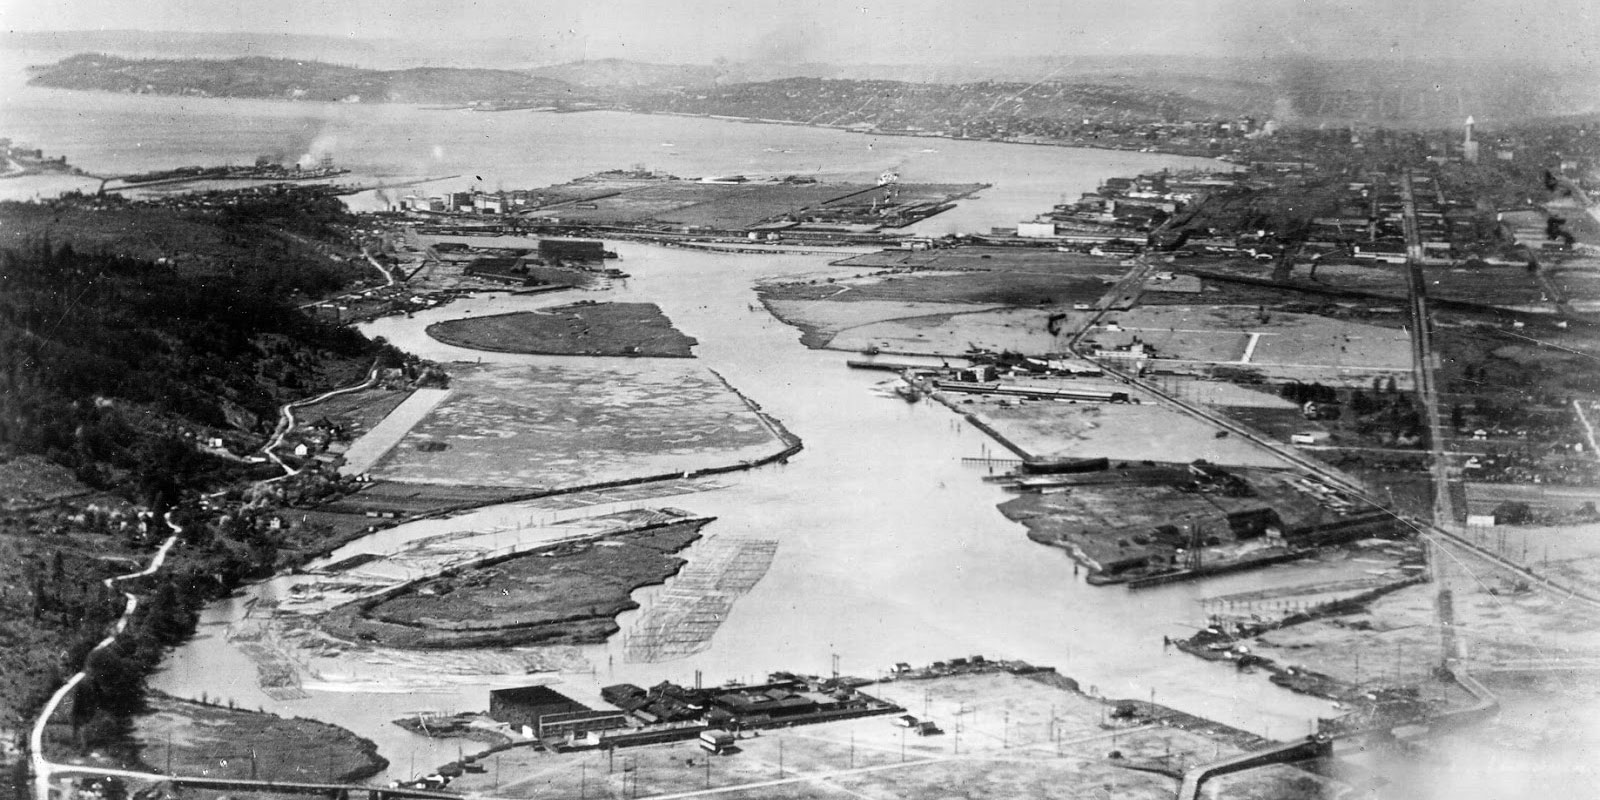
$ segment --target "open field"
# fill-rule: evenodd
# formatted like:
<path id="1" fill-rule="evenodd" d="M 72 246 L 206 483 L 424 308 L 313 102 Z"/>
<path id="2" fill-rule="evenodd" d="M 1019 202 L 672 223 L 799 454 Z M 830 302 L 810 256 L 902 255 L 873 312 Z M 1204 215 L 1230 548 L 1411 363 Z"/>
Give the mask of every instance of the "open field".
<path id="1" fill-rule="evenodd" d="M 909 325 L 916 325 L 927 319 L 947 318 L 953 315 L 1003 308 L 998 305 L 974 305 L 955 303 L 907 303 L 883 301 L 838 302 L 768 299 L 765 304 L 772 314 L 785 323 L 803 330 L 802 343 L 812 347 L 828 347 L 842 331 L 899 320 Z"/>
<path id="2" fill-rule="evenodd" d="M 358 492 L 323 505 L 318 510 L 345 515 L 362 516 L 372 513 L 397 518 L 449 508 L 477 506 L 502 501 L 521 493 L 514 487 L 488 487 L 456 485 L 405 483 L 381 480 L 374 480 L 363 485 Z"/>
<path id="3" fill-rule="evenodd" d="M 952 400 L 960 412 L 973 414 L 1032 456 L 1104 457 L 1125 461 L 1189 462 L 1198 459 L 1226 465 L 1284 467 L 1288 464 L 1266 449 L 1232 436 L 1217 437 L 1217 430 L 1209 424 L 1154 402 L 1150 397 L 1140 404 L 1076 403 L 1056 400 L 1020 401 L 1003 398 L 963 396 Z M 1035 381 L 1028 385 L 1126 392 L 1129 387 L 1113 382 L 1070 378 L 1062 381 Z"/>
<path id="4" fill-rule="evenodd" d="M 324 418 L 343 429 L 352 438 L 362 436 L 384 419 L 410 396 L 411 391 L 379 387 L 336 395 L 318 403 L 299 407 L 296 411 L 296 420 L 302 424 L 316 422 Z"/>
<path id="5" fill-rule="evenodd" d="M 784 322 L 801 328 L 806 346 L 853 350 L 875 347 L 892 352 L 961 354 L 975 347 L 1038 354 L 1060 352 L 1066 348 L 1048 328 L 1054 316 L 1056 330 L 1069 331 L 1082 324 L 1091 312 L 1070 309 L 1095 303 L 1128 269 L 1114 261 L 1041 249 L 965 247 L 922 251 L 885 250 L 835 262 L 839 266 L 889 269 L 855 277 L 762 284 L 757 290 L 765 305 Z"/>
<path id="6" fill-rule="evenodd" d="M 1461 266 L 1430 266 L 1424 268 L 1427 295 L 1434 299 L 1506 307 L 1551 307 L 1534 274 L 1521 266 L 1484 266 L 1473 267 Z M 1309 267 L 1295 267 L 1290 280 L 1282 284 L 1285 289 L 1346 290 L 1403 299 L 1409 292 L 1405 267 L 1401 265 L 1334 259 L 1318 264 L 1313 279 Z M 1220 264 L 1206 264 L 1206 269 L 1248 277 L 1267 278 L 1271 271 L 1254 262 L 1232 261 Z"/>
<path id="7" fill-rule="evenodd" d="M 625 361 L 603 368 L 497 365 L 453 365 L 451 394 L 416 425 L 370 471 L 374 477 L 397 482 L 543 489 L 702 469 L 759 459 L 783 447 L 761 418 L 715 376 L 685 361 Z"/>
<path id="8" fill-rule="evenodd" d="M 1050 318 L 1055 314 L 1066 314 L 1066 320 L 1059 329 L 1071 331 L 1073 315 L 1085 315 L 1089 312 L 1065 312 L 1019 308 L 1004 308 L 996 310 L 926 316 L 867 324 L 842 331 L 828 343 L 829 348 L 857 352 L 873 348 L 892 353 L 903 352 L 957 356 L 969 353 L 976 349 L 994 352 L 1018 352 L 1032 355 L 1059 354 L 1067 350 L 1067 340 L 1049 332 Z M 821 303 L 813 305 L 855 305 Z"/>
<path id="9" fill-rule="evenodd" d="M 1600 310 L 1600 257 L 1584 256 L 1565 260 L 1544 267 L 1547 275 L 1569 303 L 1579 312 L 1592 313 Z"/>
<path id="10" fill-rule="evenodd" d="M 1479 545 L 1529 569 L 1535 573 L 1590 593 L 1600 594 L 1600 523 L 1555 526 L 1499 526 L 1491 528 L 1467 528 L 1465 535 Z"/>
<path id="11" fill-rule="evenodd" d="M 1485 266 L 1481 267 L 1429 267 L 1424 270 L 1428 296 L 1433 299 L 1471 302 L 1504 307 L 1529 307 L 1552 308 L 1552 298 L 1548 297 L 1538 283 L 1535 274 L 1520 266 Z"/>
<path id="12" fill-rule="evenodd" d="M 560 643 L 593 643 L 603 641 L 617 630 L 615 615 L 638 606 L 630 596 L 639 587 L 662 582 L 682 568 L 685 560 L 674 555 L 699 538 L 704 519 L 529 550 L 429 578 L 372 601 L 358 601 L 334 611 L 323 620 L 324 627 L 337 635 L 394 647 L 452 648 Z"/>
<path id="13" fill-rule="evenodd" d="M 465 348 L 505 352 L 562 355 L 672 357 L 689 358 L 696 341 L 678 331 L 656 305 L 648 303 L 581 303 L 530 311 L 453 320 L 429 325 L 428 335 L 445 343 Z"/>
<path id="14" fill-rule="evenodd" d="M 1130 702 L 1128 718 L 1111 717 L 1117 704 L 1082 694 L 1069 681 L 1054 675 L 1021 676 L 998 672 L 890 682 L 864 687 L 865 692 L 903 705 L 911 714 L 934 721 L 944 733 L 923 738 L 893 724 L 891 716 L 767 730 L 740 738 L 736 752 L 710 757 L 692 742 L 629 748 L 609 753 L 593 751 L 554 755 L 517 747 L 483 759 L 485 773 L 463 775 L 451 788 L 511 798 L 586 796 L 600 798 L 643 797 L 692 792 L 711 798 L 860 798 L 917 800 L 928 797 L 1001 798 L 1170 798 L 1178 785 L 1177 770 L 1237 753 L 1262 742 L 1246 734 L 1182 717 L 1156 722 L 1170 712 L 1158 706 Z M 1226 784 L 1232 796 L 1285 798 L 1322 796 L 1308 791 L 1333 788 L 1331 783 L 1294 768 L 1280 767 L 1240 775 Z"/>
<path id="15" fill-rule="evenodd" d="M 1262 309 L 1255 306 L 1188 306 L 1171 305 L 1139 308 L 1108 315 L 1087 340 L 1106 348 L 1128 345 L 1136 340 L 1150 346 L 1162 360 L 1154 363 L 1158 368 L 1167 366 L 1163 361 L 1172 360 L 1248 367 L 1268 378 L 1334 384 L 1367 385 L 1375 375 L 1405 377 L 1412 368 L 1409 338 L 1404 331 L 1348 320 Z"/>
<path id="16" fill-rule="evenodd" d="M 835 263 L 840 266 L 945 271 L 993 271 L 1046 274 L 1068 274 L 1083 278 L 1114 281 L 1127 272 L 1127 267 L 1120 265 L 1117 260 L 1077 253 L 1064 253 L 1048 248 L 1030 248 L 969 246 L 918 251 L 890 250 L 856 256 Z"/>
<path id="17" fill-rule="evenodd" d="M 36 456 L 22 456 L 0 461 L 0 508 L 12 509 L 30 507 L 92 493 L 92 489 L 77 481 L 70 470 Z"/>
<path id="18" fill-rule="evenodd" d="M 1100 278 L 1063 271 L 986 270 L 982 271 L 934 271 L 930 270 L 838 280 L 831 283 L 765 284 L 760 289 L 762 298 L 773 300 L 824 300 L 832 302 L 887 301 L 905 303 L 965 303 L 1030 307 L 1074 303 L 1092 303 L 1104 293 L 1106 285 Z"/>
<path id="19" fill-rule="evenodd" d="M 134 719 L 133 739 L 141 746 L 141 760 L 153 769 L 178 775 L 294 781 L 357 782 L 382 770 L 389 763 L 377 754 L 376 745 L 336 726 L 303 718 L 288 719 L 274 715 L 182 700 L 159 694 L 150 695 L 150 710 Z"/>

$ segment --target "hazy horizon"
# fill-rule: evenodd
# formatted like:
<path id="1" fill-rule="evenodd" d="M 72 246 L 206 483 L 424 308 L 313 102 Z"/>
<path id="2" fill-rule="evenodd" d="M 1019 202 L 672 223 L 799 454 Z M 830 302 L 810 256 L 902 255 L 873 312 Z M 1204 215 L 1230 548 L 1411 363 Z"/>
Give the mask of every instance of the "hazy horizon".
<path id="1" fill-rule="evenodd" d="M 673 64 L 708 64 L 721 60 L 758 63 L 854 63 L 952 66 L 1026 59 L 1145 57 L 1378 59 L 1408 61 L 1518 61 L 1569 67 L 1595 64 L 1600 50 L 1600 10 L 1590 3 L 1556 0 L 1530 2 L 1426 0 L 1393 7 L 1380 0 L 1338 2 L 1285 2 L 1281 0 L 1130 0 L 1059 3 L 1030 0 L 895 0 L 791 3 L 774 0 L 690 0 L 678 3 L 481 0 L 448 4 L 418 0 L 283 0 L 274 3 L 212 2 L 205 0 L 83 0 L 65 5 L 0 3 L 0 27 L 9 32 L 292 35 L 329 37 L 326 59 L 340 59 L 339 44 L 446 49 L 495 43 L 531 64 L 614 58 Z"/>

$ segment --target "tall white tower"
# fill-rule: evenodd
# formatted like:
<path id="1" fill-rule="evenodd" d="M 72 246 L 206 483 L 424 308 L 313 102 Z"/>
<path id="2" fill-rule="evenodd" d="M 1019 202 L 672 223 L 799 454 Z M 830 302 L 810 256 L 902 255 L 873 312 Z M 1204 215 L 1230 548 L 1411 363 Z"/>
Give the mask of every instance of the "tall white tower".
<path id="1" fill-rule="evenodd" d="M 1479 156 L 1479 146 L 1474 137 L 1475 119 L 1470 116 L 1466 119 L 1464 127 L 1463 160 L 1470 163 L 1477 163 Z"/>

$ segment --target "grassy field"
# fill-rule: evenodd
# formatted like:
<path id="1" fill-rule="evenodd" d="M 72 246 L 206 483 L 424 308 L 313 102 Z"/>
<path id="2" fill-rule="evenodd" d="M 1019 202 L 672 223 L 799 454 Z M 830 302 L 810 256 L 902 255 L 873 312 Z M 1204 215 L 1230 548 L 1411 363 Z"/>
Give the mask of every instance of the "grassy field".
<path id="1" fill-rule="evenodd" d="M 577 304 L 530 311 L 454 320 L 429 325 L 428 335 L 445 343 L 473 349 L 520 353 L 564 355 L 670 357 L 693 358 L 692 347 L 698 342 L 678 331 L 656 305 L 648 303 L 604 303 L 587 305 Z"/>
<path id="2" fill-rule="evenodd" d="M 71 471 L 37 456 L 20 456 L 0 461 L 0 508 L 20 508 L 34 506 L 92 493 L 93 489 L 78 482 Z"/>
<path id="3" fill-rule="evenodd" d="M 391 646 L 441 648 L 601 642 L 617 630 L 615 615 L 638 606 L 630 597 L 635 588 L 664 581 L 683 567 L 684 560 L 673 555 L 698 539 L 703 520 L 536 550 L 510 559 L 440 575 L 376 603 L 335 611 L 323 623 L 337 634 Z"/>
<path id="4" fill-rule="evenodd" d="M 377 754 L 375 744 L 343 729 L 326 723 L 198 703 L 157 694 L 150 697 L 150 710 L 134 720 L 134 737 L 141 747 L 141 760 L 152 769 L 183 775 L 293 781 L 357 782 L 382 770 L 389 763 Z"/>
<path id="5" fill-rule="evenodd" d="M 368 431 L 410 396 L 410 390 L 402 390 L 379 387 L 369 389 L 338 395 L 316 404 L 299 407 L 296 411 L 296 418 L 301 427 L 324 418 L 341 427 L 352 438 L 357 437 Z"/>
<path id="6" fill-rule="evenodd" d="M 771 283 L 757 287 L 764 304 L 780 319 L 801 329 L 806 346 L 856 350 L 874 347 L 891 351 L 961 354 L 975 347 L 1036 353 L 1058 352 L 1064 347 L 1046 327 L 1052 314 L 1066 314 L 1062 329 L 1071 330 L 1087 312 L 1070 311 L 1074 305 L 1092 304 L 1127 270 L 1112 261 L 1047 250 L 1004 248 L 962 248 L 953 250 L 887 251 L 857 256 L 838 262 L 841 266 L 870 268 L 878 271 L 849 278 Z"/>
<path id="7" fill-rule="evenodd" d="M 1165 306 L 1136 308 L 1106 316 L 1103 326 L 1094 330 L 1090 340 L 1104 347 L 1127 345 L 1137 338 L 1165 359 L 1248 366 L 1268 378 L 1368 385 L 1374 375 L 1403 377 L 1412 368 L 1409 338 L 1403 331 L 1360 322 L 1315 315 L 1261 309 L 1256 306 Z"/>
<path id="8" fill-rule="evenodd" d="M 686 361 L 640 360 L 599 368 L 451 364 L 452 394 L 419 423 L 370 472 L 375 478 L 406 483 L 526 488 L 552 488 L 727 465 L 764 456 L 782 448 L 777 438 L 744 402 L 714 376 Z"/>
<path id="9" fill-rule="evenodd" d="M 1545 267 L 1551 279 L 1567 300 L 1578 310 L 1592 313 L 1600 308 L 1600 257 L 1586 256 L 1567 260 Z"/>
<path id="10" fill-rule="evenodd" d="M 461 485 L 420 484 L 375 480 L 365 486 L 357 493 L 323 506 L 318 510 L 366 520 L 368 524 L 380 521 L 362 516 L 368 511 L 387 512 L 404 516 L 423 513 L 445 507 L 465 507 L 482 505 L 501 501 L 518 493 L 515 487 L 484 487 Z"/>

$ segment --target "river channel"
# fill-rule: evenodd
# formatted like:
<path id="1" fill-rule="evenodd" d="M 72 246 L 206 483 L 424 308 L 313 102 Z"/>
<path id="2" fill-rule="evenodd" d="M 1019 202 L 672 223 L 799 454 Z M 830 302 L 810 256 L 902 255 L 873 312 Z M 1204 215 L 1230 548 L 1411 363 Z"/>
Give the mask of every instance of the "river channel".
<path id="1" fill-rule="evenodd" d="M 232 700 L 240 706 L 326 720 L 373 739 L 392 763 L 387 777 L 405 777 L 455 758 L 457 743 L 411 735 L 389 721 L 415 712 L 483 710 L 490 688 L 549 681 L 581 701 L 598 701 L 598 686 L 619 683 L 757 678 L 776 668 L 823 674 L 832 669 L 871 677 L 898 661 L 917 663 L 975 654 L 1047 664 L 1110 696 L 1147 698 L 1271 736 L 1299 736 L 1326 704 L 1277 689 L 1261 679 L 1164 649 L 1161 636 L 1183 634 L 1201 621 L 1197 598 L 1294 580 L 1297 566 L 1140 592 L 1087 586 L 1063 552 L 1034 544 L 994 508 L 1005 496 L 961 458 L 995 452 L 993 443 L 940 405 L 905 403 L 882 390 L 883 374 L 849 370 L 843 353 L 807 350 L 796 332 L 761 310 L 751 286 L 762 277 L 835 272 L 822 256 L 734 256 L 616 242 L 631 279 L 592 298 L 657 302 L 683 331 L 698 339 L 697 356 L 804 440 L 805 450 L 786 464 L 716 477 L 717 488 L 649 501 L 719 518 L 705 533 L 775 540 L 779 549 L 766 576 L 735 603 L 705 651 L 654 665 L 628 662 L 621 641 L 563 652 L 548 671 L 524 675 L 529 653 L 466 652 L 419 658 L 403 653 L 297 653 L 304 692 L 296 699 L 276 699 L 260 690 L 244 629 L 298 580 L 289 576 L 263 582 L 206 609 L 198 636 L 172 654 L 150 684 L 175 696 Z M 799 173 L 860 180 L 893 168 L 907 181 L 986 182 L 994 187 L 917 227 L 931 235 L 1013 225 L 1114 175 L 1214 163 L 1152 154 L 881 136 L 810 128 L 620 114 L 461 113 L 405 107 L 114 95 L 28 88 L 13 68 L 0 76 L 9 134 L 100 175 L 328 152 L 362 182 L 462 176 L 408 191 L 537 186 L 639 162 L 681 175 Z M 537 503 L 494 506 L 446 519 L 405 524 L 353 543 L 332 556 L 391 551 L 426 535 L 524 526 L 506 537 L 546 537 L 542 524 L 565 514 L 596 514 L 642 503 L 559 513 Z M 486 294 L 406 318 L 382 319 L 363 328 L 425 358 L 537 363 L 538 357 L 468 351 L 441 345 L 423 332 L 432 321 L 571 300 Z M 93 191 L 98 181 L 45 177 L 0 186 L 0 196 L 26 198 L 77 186 Z M 353 208 L 381 207 L 397 193 L 354 196 Z M 635 595 L 647 610 L 664 589 L 657 586 Z M 569 368 L 594 361 L 561 357 Z M 638 612 L 619 619 L 626 633 Z"/>
<path id="2" fill-rule="evenodd" d="M 805 349 L 795 330 L 773 319 L 756 303 L 753 282 L 770 276 L 849 273 L 816 256 L 739 256 L 616 243 L 631 279 L 596 298 L 656 301 L 683 331 L 698 339 L 697 356 L 805 440 L 805 450 L 786 464 L 716 478 L 720 488 L 650 501 L 719 518 L 706 533 L 777 540 L 777 556 L 762 582 L 737 601 L 705 652 L 665 663 L 629 663 L 619 635 L 606 645 L 580 649 L 584 665 L 531 678 L 492 669 L 476 673 L 464 653 L 458 669 L 369 654 L 310 659 L 310 699 L 274 701 L 254 687 L 254 668 L 222 634 L 239 620 L 250 600 L 285 598 L 292 578 L 267 582 L 207 611 L 204 636 L 175 652 L 153 685 L 179 695 L 235 698 L 242 705 L 328 719 L 376 740 L 402 773 L 413 758 L 428 765 L 454 756 L 454 747 L 407 734 L 388 722 L 412 712 L 484 709 L 489 688 L 549 680 L 579 699 L 598 699 L 598 686 L 624 681 L 647 685 L 666 679 L 688 684 L 699 670 L 707 682 L 760 677 L 777 668 L 824 674 L 837 662 L 845 673 L 874 676 L 898 661 L 921 663 L 973 654 L 1046 663 L 1110 696 L 1149 698 L 1265 734 L 1301 734 L 1326 704 L 1280 690 L 1257 677 L 1166 650 L 1161 637 L 1182 634 L 1201 621 L 1197 598 L 1291 579 L 1297 567 L 1137 592 L 1087 586 L 1063 552 L 1032 543 L 994 508 L 1006 496 L 961 458 L 995 451 L 993 443 L 940 405 L 904 403 L 881 389 L 884 374 L 847 369 L 844 353 Z M 433 321 L 552 304 L 554 298 L 486 294 L 406 318 L 381 319 L 363 328 L 428 359 L 577 365 L 586 359 L 486 353 L 443 345 L 423 333 Z M 354 543 L 330 556 L 338 560 L 360 552 L 391 552 L 409 541 L 446 532 L 534 524 L 515 536 L 539 537 L 538 523 L 558 516 L 535 503 L 495 506 L 451 518 L 403 525 Z M 586 515 L 639 506 L 638 502 L 584 510 Z M 647 610 L 661 588 L 635 594 Z M 622 617 L 624 636 L 639 614 Z"/>

